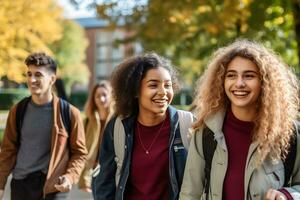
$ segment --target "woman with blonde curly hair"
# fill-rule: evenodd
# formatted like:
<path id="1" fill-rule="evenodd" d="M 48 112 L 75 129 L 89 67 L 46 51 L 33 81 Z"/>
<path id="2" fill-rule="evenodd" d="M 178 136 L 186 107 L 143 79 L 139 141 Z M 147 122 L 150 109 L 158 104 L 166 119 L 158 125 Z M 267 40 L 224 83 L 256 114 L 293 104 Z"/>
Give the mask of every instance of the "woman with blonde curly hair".
<path id="1" fill-rule="evenodd" d="M 112 90 L 110 83 L 107 81 L 101 81 L 94 86 L 89 96 L 85 106 L 85 113 L 86 117 L 84 121 L 85 134 L 86 138 L 86 145 L 88 152 L 87 158 L 84 170 L 82 172 L 81 176 L 79 180 L 78 187 L 84 191 L 88 192 L 92 192 L 91 186 L 92 176 L 93 169 L 97 166 L 98 162 L 97 156 L 98 156 L 104 128 L 113 113 L 111 96 Z"/>
<path id="2" fill-rule="evenodd" d="M 300 140 L 297 120 L 299 105 L 299 89 L 297 77 L 293 74 L 290 68 L 273 52 L 254 42 L 246 40 L 239 40 L 216 51 L 204 74 L 198 82 L 197 95 L 195 100 L 197 120 L 194 125 L 195 133 L 192 138 L 188 156 L 180 198 L 184 200 L 202 199 L 225 200 L 245 200 L 260 199 L 279 200 L 300 199 L 300 155 L 295 155 L 291 178 L 285 177 L 285 160 L 289 155 L 290 149 L 294 148 L 299 149 Z M 207 136 L 212 135 L 212 140 L 216 146 L 210 158 L 206 154 L 208 145 L 213 148 Z M 209 158 L 211 166 L 207 166 L 209 162 Z M 292 146 L 292 142 L 297 144 Z"/>

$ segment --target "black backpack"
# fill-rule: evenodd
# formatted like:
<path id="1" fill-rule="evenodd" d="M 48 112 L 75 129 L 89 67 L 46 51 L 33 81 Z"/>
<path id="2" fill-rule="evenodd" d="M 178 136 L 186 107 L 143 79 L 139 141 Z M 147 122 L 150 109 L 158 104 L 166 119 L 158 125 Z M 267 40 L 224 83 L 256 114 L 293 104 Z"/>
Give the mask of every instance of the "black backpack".
<path id="1" fill-rule="evenodd" d="M 28 104 L 31 99 L 31 97 L 27 97 L 23 99 L 17 104 L 16 113 L 16 124 L 17 138 L 18 144 L 20 144 L 21 126 L 22 128 L 23 119 L 25 115 L 26 109 Z M 63 123 L 70 137 L 71 131 L 71 121 L 70 110 L 70 106 L 68 102 L 60 98 L 59 100 L 60 104 L 61 118 L 62 116 Z"/>
<path id="2" fill-rule="evenodd" d="M 204 190 L 207 195 L 209 191 L 210 183 L 210 176 L 212 159 L 217 145 L 217 141 L 214 138 L 214 133 L 207 127 L 205 127 L 203 131 L 202 137 L 203 143 L 203 151 L 205 162 L 205 179 Z M 296 124 L 295 136 L 291 138 L 290 150 L 286 158 L 283 163 L 284 164 L 285 178 L 284 187 L 288 186 L 291 180 L 291 177 L 295 162 L 296 158 L 297 150 L 297 136 L 298 132 L 299 122 L 296 122 L 295 126 Z M 207 196 L 208 199 L 208 194 Z"/>

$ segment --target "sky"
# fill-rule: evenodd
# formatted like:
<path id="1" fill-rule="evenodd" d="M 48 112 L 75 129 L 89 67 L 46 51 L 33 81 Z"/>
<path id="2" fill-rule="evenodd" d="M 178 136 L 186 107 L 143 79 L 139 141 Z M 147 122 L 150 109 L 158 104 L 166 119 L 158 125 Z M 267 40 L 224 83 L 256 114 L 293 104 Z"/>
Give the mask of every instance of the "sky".
<path id="1" fill-rule="evenodd" d="M 67 18 L 71 18 L 71 19 L 75 18 L 90 17 L 95 17 L 96 15 L 96 11 L 91 9 L 89 10 L 85 7 L 90 3 L 95 1 L 93 0 L 82 0 L 82 2 L 78 8 L 77 10 L 75 7 L 68 1 L 70 0 L 55 0 L 59 3 L 58 4 L 62 6 L 64 10 L 64 16 Z M 122 0 L 118 1 L 115 2 L 118 2 L 118 8 L 121 9 L 123 14 L 127 14 L 131 12 L 133 7 L 135 6 L 136 2 L 135 0 Z M 146 4 L 148 0 L 141 0 L 137 2 L 142 5 L 145 4 Z"/>
<path id="2" fill-rule="evenodd" d="M 58 4 L 64 9 L 64 16 L 67 18 L 73 19 L 76 18 L 90 17 L 94 17 L 96 15 L 94 10 L 89 10 L 85 8 L 88 3 L 92 1 L 93 0 L 87 0 L 83 1 L 83 3 L 77 9 L 71 4 L 70 4 L 69 0 L 57 0 Z"/>

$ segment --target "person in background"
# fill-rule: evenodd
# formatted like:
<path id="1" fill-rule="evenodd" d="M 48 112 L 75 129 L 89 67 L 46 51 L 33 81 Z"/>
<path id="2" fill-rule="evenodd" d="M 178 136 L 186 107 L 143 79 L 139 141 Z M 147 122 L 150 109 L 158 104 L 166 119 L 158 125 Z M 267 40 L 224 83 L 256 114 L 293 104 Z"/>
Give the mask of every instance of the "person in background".
<path id="1" fill-rule="evenodd" d="M 118 65 L 112 75 L 111 81 L 115 103 L 115 109 L 116 115 L 122 118 L 122 123 L 125 130 L 125 147 L 115 147 L 125 149 L 124 160 L 120 160 L 115 151 L 114 140 L 120 140 L 120 138 L 114 138 L 114 125 L 117 117 L 112 118 L 105 128 L 101 148 L 99 161 L 101 166 L 99 175 L 95 179 L 95 186 L 94 190 L 96 200 L 119 200 L 123 199 L 130 200 L 146 199 L 159 200 L 174 200 L 178 198 L 183 176 L 186 159 L 186 151 L 183 144 L 179 127 L 177 110 L 170 105 L 174 95 L 174 90 L 178 88 L 176 73 L 170 62 L 154 53 L 150 53 L 129 58 Z"/>
<path id="2" fill-rule="evenodd" d="M 70 133 L 65 126 L 62 119 L 62 113 L 60 105 L 61 100 L 52 93 L 52 87 L 55 82 L 57 65 L 51 57 L 43 53 L 32 53 L 26 58 L 25 63 L 27 66 L 27 84 L 32 97 L 26 98 L 27 103 L 23 111 L 24 115 L 21 120 L 22 124 L 19 131 L 17 125 L 20 121 L 17 121 L 17 108 L 23 101 L 13 106 L 9 112 L 0 154 L 0 200 L 3 196 L 3 192 L 8 176 L 12 171 L 11 192 L 11 200 L 60 200 L 67 199 L 68 194 L 73 184 L 77 183 L 80 174 L 83 168 L 86 157 L 87 151 L 85 147 L 85 139 L 83 125 L 79 109 L 69 104 L 70 126 Z"/>
<path id="3" fill-rule="evenodd" d="M 195 99 L 197 120 L 193 127 L 195 131 L 191 140 L 180 198 L 182 200 L 197 200 L 201 199 L 216 200 L 293 200 L 300 199 L 300 155 L 298 151 L 295 157 L 291 179 L 285 177 L 286 166 L 284 164 L 285 160 L 292 148 L 294 140 L 298 143 L 295 149 L 300 150 L 300 137 L 297 130 L 299 125 L 297 121 L 299 106 L 299 84 L 297 78 L 290 68 L 274 53 L 258 43 L 247 40 L 238 40 L 225 47 L 218 49 L 211 60 L 199 82 Z M 208 139 L 203 138 L 205 134 L 213 134 L 212 138 L 216 141 L 216 148 L 211 158 L 210 174 L 205 165 L 208 160 L 205 155 L 207 144 L 211 144 Z"/>
<path id="4" fill-rule="evenodd" d="M 85 133 L 86 141 L 86 145 L 88 152 L 87 158 L 84 169 L 81 175 L 79 180 L 78 187 L 84 191 L 88 192 L 92 192 L 91 186 L 92 176 L 93 169 L 98 165 L 98 160 L 99 150 L 103 135 L 103 131 L 106 124 L 108 120 L 111 116 L 113 114 L 111 93 L 112 91 L 109 81 L 102 81 L 93 87 L 92 91 L 89 96 L 85 106 L 85 113 L 86 117 L 84 121 Z"/>

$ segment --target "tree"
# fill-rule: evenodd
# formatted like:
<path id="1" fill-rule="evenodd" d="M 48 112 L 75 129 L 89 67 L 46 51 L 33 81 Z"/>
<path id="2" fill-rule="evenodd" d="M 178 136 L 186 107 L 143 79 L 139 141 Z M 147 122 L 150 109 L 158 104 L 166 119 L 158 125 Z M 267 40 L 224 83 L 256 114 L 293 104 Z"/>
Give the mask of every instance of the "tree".
<path id="1" fill-rule="evenodd" d="M 203 70 L 212 52 L 219 47 L 231 42 L 237 38 L 245 38 L 254 39 L 263 43 L 281 54 L 285 61 L 299 70 L 299 59 L 297 55 L 297 42 L 296 38 L 300 38 L 298 27 L 299 29 L 299 0 L 283 1 L 285 0 L 266 0 L 262 1 L 248 0 L 191 0 L 171 1 L 150 0 L 146 1 L 138 0 L 131 0 L 136 4 L 125 4 L 123 0 L 104 0 L 96 1 L 93 5 L 97 10 L 100 17 L 109 20 L 113 26 L 121 21 L 124 22 L 124 26 L 129 29 L 134 30 L 136 34 L 130 39 L 140 42 L 146 51 L 150 50 L 155 51 L 171 58 L 181 69 L 187 81 L 192 82 Z"/>
<path id="2" fill-rule="evenodd" d="M 87 47 L 88 43 L 87 39 L 85 38 L 85 34 L 83 29 L 75 22 L 71 20 L 65 20 L 62 22 L 63 30 L 63 35 L 60 40 L 55 42 L 51 45 L 51 49 L 54 53 L 56 60 L 57 58 L 59 69 L 59 75 L 63 80 L 65 84 L 67 92 L 70 93 L 71 87 L 75 82 L 83 83 L 87 83 L 89 78 L 89 72 L 87 67 L 84 62 L 85 58 L 85 51 Z"/>
<path id="3" fill-rule="evenodd" d="M 51 55 L 51 51 L 48 46 L 51 43 L 60 39 L 62 35 L 62 31 L 60 23 L 61 19 L 61 9 L 55 4 L 53 0 L 42 0 L 44 1 L 36 0 L 1 0 L 0 3 L 0 72 L 0 78 L 5 76 L 10 80 L 18 82 L 22 82 L 25 80 L 24 73 L 26 72 L 26 68 L 24 64 L 24 60 L 30 52 L 37 51 L 43 51 Z"/>

